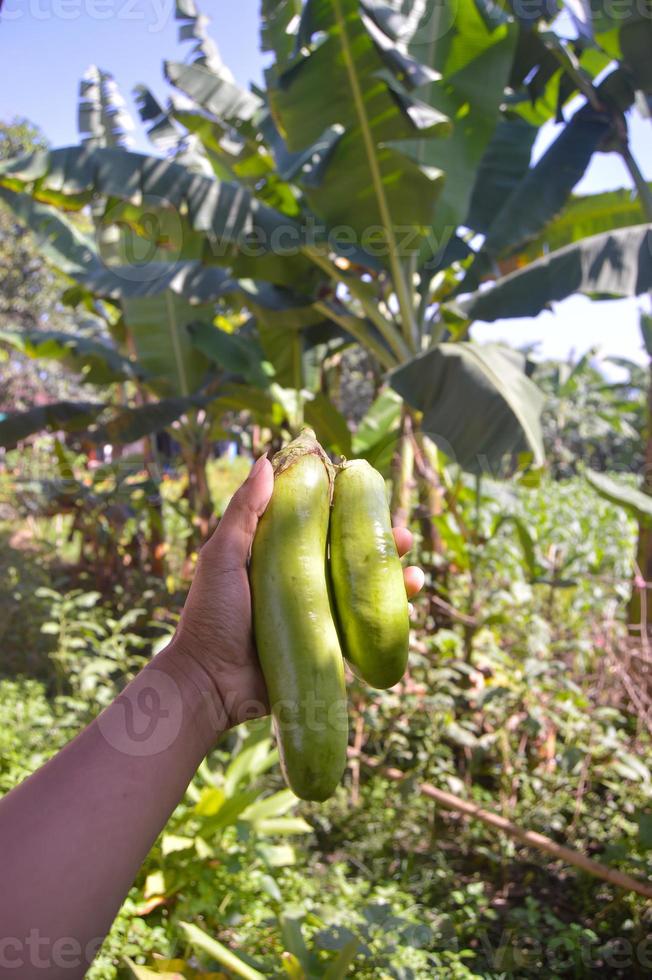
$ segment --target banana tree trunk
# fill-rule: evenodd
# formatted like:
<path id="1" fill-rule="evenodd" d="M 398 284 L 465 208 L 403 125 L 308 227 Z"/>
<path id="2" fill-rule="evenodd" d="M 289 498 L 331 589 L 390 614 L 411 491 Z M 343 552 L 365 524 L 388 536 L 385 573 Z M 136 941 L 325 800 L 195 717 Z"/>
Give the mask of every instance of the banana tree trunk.
<path id="1" fill-rule="evenodd" d="M 215 527 L 216 521 L 209 488 L 206 465 L 208 460 L 209 450 L 207 445 L 197 445 L 185 450 L 183 454 L 188 476 L 188 485 L 187 492 L 193 523 L 197 530 L 197 536 L 199 540 L 193 543 L 201 545 L 210 535 Z"/>
<path id="2" fill-rule="evenodd" d="M 149 533 L 148 540 L 148 561 L 150 573 L 158 578 L 164 579 L 166 573 L 165 558 L 167 547 L 165 540 L 162 505 L 162 498 L 158 493 L 155 499 L 150 500 L 148 510 Z"/>
<path id="3" fill-rule="evenodd" d="M 408 410 L 404 407 L 402 411 L 401 422 L 401 433 L 392 464 L 392 492 L 390 506 L 393 526 L 408 527 L 412 508 L 412 493 L 414 485 L 413 477 L 414 465 L 414 448 L 412 428 L 412 419 Z"/>
<path id="4" fill-rule="evenodd" d="M 443 490 L 439 477 L 439 463 L 437 446 L 422 432 L 416 431 L 415 436 L 417 451 L 417 481 L 419 505 L 419 516 L 424 550 L 431 555 L 441 554 L 442 543 L 433 518 L 441 514 L 443 506 Z"/>
<path id="5" fill-rule="evenodd" d="M 164 579 L 166 571 L 164 558 L 166 551 L 166 546 L 164 533 L 163 510 L 162 498 L 159 491 L 161 479 L 160 468 L 156 455 L 154 437 L 150 435 L 143 438 L 142 443 L 144 464 L 148 475 L 157 488 L 156 496 L 148 501 L 147 513 L 149 529 L 143 562 L 148 565 L 151 574 Z"/>

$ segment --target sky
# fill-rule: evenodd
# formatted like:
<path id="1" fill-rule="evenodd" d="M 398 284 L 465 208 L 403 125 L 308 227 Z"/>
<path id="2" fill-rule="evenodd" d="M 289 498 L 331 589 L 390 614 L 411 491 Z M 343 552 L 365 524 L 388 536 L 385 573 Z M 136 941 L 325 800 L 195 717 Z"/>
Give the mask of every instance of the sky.
<path id="1" fill-rule="evenodd" d="M 113 73 L 136 119 L 137 115 L 130 93 L 136 83 L 145 83 L 163 100 L 168 90 L 162 75 L 162 60 L 184 60 L 189 45 L 178 43 L 173 0 L 4 0 L 0 21 L 0 120 L 24 116 L 40 126 L 53 147 L 77 143 L 76 103 L 79 80 L 90 63 Z M 645 361 L 638 334 L 638 310 L 649 308 L 649 298 L 596 303 L 576 295 L 536 318 L 475 325 L 474 336 L 477 340 L 504 340 L 516 346 L 535 343 L 541 357 L 564 357 L 596 347 L 605 355 L 617 355 Z M 212 19 L 211 31 L 226 62 L 241 85 L 261 80 L 264 61 L 258 49 L 258 0 L 203 0 L 201 7 Z M 583 194 L 630 186 L 630 178 L 618 154 L 597 154 L 575 192 Z M 647 179 L 652 181 L 652 122 L 633 113 L 630 120 L 630 136 L 633 153 Z M 534 149 L 538 157 L 554 137 L 557 129 L 553 125 L 545 126 Z M 150 148 L 142 132 L 135 132 L 135 149 L 146 151 Z"/>

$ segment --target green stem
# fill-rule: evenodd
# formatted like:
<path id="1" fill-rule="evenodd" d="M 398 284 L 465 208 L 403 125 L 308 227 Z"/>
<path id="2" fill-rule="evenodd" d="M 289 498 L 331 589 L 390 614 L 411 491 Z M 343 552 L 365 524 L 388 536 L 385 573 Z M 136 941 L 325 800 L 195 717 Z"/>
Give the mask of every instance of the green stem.
<path id="1" fill-rule="evenodd" d="M 304 416 L 303 379 L 302 350 L 303 352 L 302 337 L 298 332 L 296 339 L 296 346 L 294 351 L 293 368 L 293 385 L 296 392 L 296 425 L 299 429 L 303 424 Z"/>
<path id="2" fill-rule="evenodd" d="M 601 99 L 599 88 L 594 86 L 591 80 L 582 69 L 576 56 L 570 51 L 560 45 L 546 43 L 548 49 L 571 77 L 587 100 L 597 111 L 604 111 L 604 106 Z M 648 221 L 652 221 L 652 193 L 631 152 L 625 134 L 618 140 L 620 144 L 619 151 L 630 174 Z M 626 107 L 621 106 L 621 111 Z"/>
<path id="3" fill-rule="evenodd" d="M 445 321 L 441 318 L 431 321 L 431 333 L 429 346 L 433 347 L 440 343 L 446 329 Z"/>
<path id="4" fill-rule="evenodd" d="M 642 173 L 627 144 L 625 143 L 620 152 L 622 157 L 631 177 L 638 195 L 647 220 L 652 222 L 652 193 Z"/>
<path id="5" fill-rule="evenodd" d="M 374 355 L 384 368 L 391 369 L 397 365 L 398 359 L 379 342 L 368 329 L 364 321 L 354 315 L 337 313 L 328 302 L 320 301 L 314 304 L 315 309 L 323 313 L 327 318 L 340 325 L 364 347 Z"/>
<path id="6" fill-rule="evenodd" d="M 186 398 L 190 393 L 189 386 L 185 368 L 185 360 L 181 349 L 180 336 L 180 330 L 175 313 L 175 307 L 169 289 L 165 294 L 165 304 L 167 316 L 166 323 L 170 340 L 170 344 L 174 353 L 175 367 L 177 371 L 180 393 Z"/>
<path id="7" fill-rule="evenodd" d="M 595 110 L 601 111 L 603 107 L 598 93 L 591 80 L 584 71 L 574 54 L 560 44 L 546 42 L 545 46 L 552 55 L 559 63 L 562 68 L 575 82 L 579 90 Z"/>
<path id="8" fill-rule="evenodd" d="M 414 446 L 412 438 L 412 422 L 408 407 L 403 406 L 401 417 L 401 432 L 392 463 L 392 493 L 390 507 L 393 526 L 409 527 L 412 505 L 412 498 L 414 463 Z"/>
<path id="9" fill-rule="evenodd" d="M 430 289 L 430 282 L 422 283 L 420 288 L 421 294 L 417 314 L 417 324 L 419 344 L 419 348 L 421 348 L 425 331 L 425 325 Z M 427 275 L 424 271 L 421 275 Z"/>
<path id="10" fill-rule="evenodd" d="M 482 474 L 478 473 L 476 476 L 475 485 L 475 531 L 476 541 L 479 541 L 480 535 L 480 525 L 482 501 Z"/>
<path id="11" fill-rule="evenodd" d="M 340 0 L 333 0 L 333 10 L 342 42 L 342 53 L 349 80 L 354 104 L 362 135 L 373 185 L 382 222 L 385 228 L 393 282 L 401 314 L 403 333 L 410 350 L 414 350 L 416 334 L 413 309 L 408 286 L 402 267 L 380 169 L 376 154 L 375 144 L 365 109 L 363 97 L 358 80 L 345 21 Z"/>
<path id="12" fill-rule="evenodd" d="M 347 287 L 352 296 L 359 302 L 366 314 L 379 331 L 396 355 L 399 362 L 411 358 L 411 352 L 400 334 L 396 329 L 393 323 L 384 317 L 376 305 L 366 294 L 363 285 L 354 278 L 340 271 L 330 259 L 314 246 L 304 246 L 302 251 L 332 279 L 336 279 Z"/>

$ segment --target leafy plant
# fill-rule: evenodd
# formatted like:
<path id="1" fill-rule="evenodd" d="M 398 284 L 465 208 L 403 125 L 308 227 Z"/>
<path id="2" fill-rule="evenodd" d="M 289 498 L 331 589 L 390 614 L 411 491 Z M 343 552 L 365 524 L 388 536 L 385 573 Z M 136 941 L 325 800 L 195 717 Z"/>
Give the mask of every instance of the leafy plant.
<path id="1" fill-rule="evenodd" d="M 542 420 L 547 459 L 551 473 L 558 478 L 570 476 L 583 464 L 598 470 L 637 470 L 642 463 L 642 437 L 644 426 L 644 394 L 646 382 L 644 369 L 637 364 L 617 358 L 601 362 L 594 351 L 589 351 L 575 361 L 556 363 L 546 362 L 535 367 L 535 379 L 547 395 Z M 626 372 L 624 381 L 613 381 L 606 373 L 615 367 Z"/>
<path id="2" fill-rule="evenodd" d="M 493 471 L 504 455 L 526 448 L 536 463 L 541 462 L 540 398 L 519 362 L 467 339 L 473 320 L 531 313 L 578 289 L 604 295 L 634 295 L 650 287 L 650 270 L 639 247 L 649 233 L 634 209 L 618 216 L 622 229 L 582 239 L 589 211 L 604 215 L 604 200 L 580 207 L 569 196 L 596 151 L 612 146 L 623 154 L 645 209 L 649 195 L 623 138 L 624 112 L 632 105 L 642 66 L 630 52 L 598 83 L 624 36 L 615 22 L 604 17 L 595 47 L 578 51 L 548 28 L 543 9 L 530 25 L 502 7 L 491 13 L 469 0 L 456 10 L 455 31 L 431 32 L 440 22 L 430 2 L 414 15 L 347 0 L 325 3 L 263 5 L 261 38 L 272 57 L 264 93 L 240 90 L 210 44 L 194 3 L 177 5 L 182 38 L 200 33 L 212 56 L 198 49 L 193 63 L 166 62 L 166 77 L 192 104 L 163 106 L 141 85 L 140 109 L 154 136 L 173 140 L 174 162 L 129 153 L 107 137 L 107 124 L 90 145 L 3 164 L 2 191 L 33 225 L 24 194 L 31 195 L 34 207 L 80 208 L 94 199 L 99 226 L 123 237 L 123 244 L 144 241 L 152 251 L 135 284 L 128 266 L 113 259 L 105 271 L 91 254 L 75 271 L 78 299 L 90 293 L 116 305 L 154 390 L 164 382 L 178 398 L 179 434 L 201 469 L 201 407 L 187 400 L 199 389 L 217 418 L 226 405 L 208 379 L 212 358 L 265 385 L 261 364 L 244 355 L 237 338 L 214 331 L 215 304 L 223 300 L 254 315 L 260 347 L 283 388 L 304 389 L 311 332 L 327 330 L 371 354 L 431 437 L 465 467 Z M 578 91 L 583 102 L 540 162 L 529 165 L 535 130 Z M 345 453 L 346 428 L 331 410 L 322 420 L 332 447 Z M 299 398 L 295 411 L 287 411 L 288 398 L 281 396 L 291 430 L 318 400 Z M 201 157 L 201 165 L 179 163 L 180 130 Z M 565 205 L 578 217 L 570 232 L 558 231 Z M 105 116 L 103 74 L 89 82 Z M 63 216 L 48 212 L 63 244 L 69 239 Z M 250 411 L 260 397 L 247 384 L 238 392 Z M 477 253 L 465 238 L 464 226 L 485 236 Z M 618 275 L 622 262 L 638 254 L 636 274 Z M 458 299 L 487 276 L 496 280 L 491 287 Z M 496 279 L 496 266 L 508 260 L 518 270 Z M 540 250 L 570 238 L 570 243 L 540 259 Z M 495 407 L 502 425 L 489 425 L 488 402 Z M 161 347 L 160 329 L 174 341 Z M 315 235 L 313 214 L 322 224 Z"/>
<path id="3" fill-rule="evenodd" d="M 50 600 L 51 618 L 41 626 L 41 631 L 56 638 L 56 645 L 50 654 L 58 679 L 58 694 L 69 693 L 94 711 L 107 705 L 118 693 L 120 685 L 132 679 L 148 659 L 142 651 L 150 645 L 143 635 L 132 631 L 131 627 L 142 618 L 147 610 L 139 608 L 130 609 L 117 619 L 105 614 L 97 616 L 97 607 L 101 593 L 77 590 L 64 594 L 42 587 L 37 593 L 38 597 Z"/>

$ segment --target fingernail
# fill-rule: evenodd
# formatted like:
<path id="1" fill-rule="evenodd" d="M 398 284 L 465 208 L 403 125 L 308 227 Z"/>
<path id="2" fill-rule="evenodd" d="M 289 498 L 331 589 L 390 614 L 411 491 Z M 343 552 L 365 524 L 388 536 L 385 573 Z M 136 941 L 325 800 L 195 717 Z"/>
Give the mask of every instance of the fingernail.
<path id="1" fill-rule="evenodd" d="M 262 469 L 267 458 L 266 455 L 262 455 L 255 461 L 249 473 L 248 479 L 254 478 L 258 472 Z"/>

